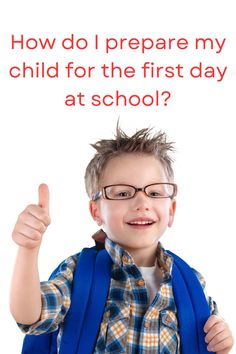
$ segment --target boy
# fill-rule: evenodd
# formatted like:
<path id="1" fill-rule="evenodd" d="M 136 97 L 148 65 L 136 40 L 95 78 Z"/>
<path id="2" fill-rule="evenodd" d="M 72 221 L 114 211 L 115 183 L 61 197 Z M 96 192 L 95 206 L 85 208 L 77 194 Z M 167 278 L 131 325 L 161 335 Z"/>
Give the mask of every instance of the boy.
<path id="1" fill-rule="evenodd" d="M 166 141 L 166 135 L 160 132 L 152 136 L 150 129 L 142 129 L 130 137 L 118 128 L 115 140 L 102 140 L 93 145 L 97 152 L 87 167 L 85 177 L 86 189 L 90 199 L 90 213 L 106 236 L 104 241 L 100 232 L 99 242 L 105 241 L 105 247 L 113 262 L 109 292 L 95 347 L 93 353 L 180 353 L 180 342 L 176 309 L 171 284 L 172 257 L 166 253 L 159 241 L 167 227 L 171 227 L 174 220 L 177 188 L 173 181 L 172 159 L 169 155 L 173 150 L 173 144 Z M 58 338 L 58 349 L 63 331 L 63 322 L 70 306 L 71 286 L 73 282 L 73 274 L 79 255 L 72 256 L 63 262 L 54 279 L 40 284 L 37 265 L 38 254 L 43 235 L 50 223 L 49 210 L 49 193 L 47 185 L 43 184 L 39 186 L 39 204 L 29 206 L 20 214 L 12 234 L 14 240 L 19 246 L 12 283 L 11 298 L 11 312 L 23 331 L 28 334 L 39 334 L 56 330 L 60 326 Z M 233 339 L 227 324 L 217 314 L 214 302 L 209 298 L 209 304 L 212 314 L 204 325 L 205 340 L 208 344 L 208 350 L 221 354 L 228 354 L 233 344 Z M 205 283 L 200 275 L 196 273 L 201 283 Z"/>

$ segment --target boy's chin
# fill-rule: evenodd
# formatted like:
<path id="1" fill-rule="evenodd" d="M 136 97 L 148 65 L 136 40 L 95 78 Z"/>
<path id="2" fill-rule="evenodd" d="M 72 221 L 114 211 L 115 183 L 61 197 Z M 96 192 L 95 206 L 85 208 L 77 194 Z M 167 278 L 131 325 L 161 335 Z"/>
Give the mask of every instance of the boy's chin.
<path id="1" fill-rule="evenodd" d="M 157 247 L 159 241 L 159 237 L 157 240 L 156 238 L 154 239 L 149 241 L 145 240 L 137 240 L 134 242 L 128 242 L 121 243 L 123 242 L 116 242 L 123 248 L 129 250 L 129 249 L 136 250 L 140 250 L 144 249 L 153 248 Z"/>

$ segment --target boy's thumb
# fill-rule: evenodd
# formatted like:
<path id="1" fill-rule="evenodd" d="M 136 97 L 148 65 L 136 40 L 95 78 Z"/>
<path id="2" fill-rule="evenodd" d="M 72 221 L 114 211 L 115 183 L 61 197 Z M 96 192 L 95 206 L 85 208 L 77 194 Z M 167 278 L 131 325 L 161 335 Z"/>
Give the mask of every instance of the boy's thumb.
<path id="1" fill-rule="evenodd" d="M 38 189 L 39 197 L 38 205 L 47 211 L 47 212 L 49 216 L 49 189 L 47 185 L 43 183 L 44 184 L 40 184 Z"/>

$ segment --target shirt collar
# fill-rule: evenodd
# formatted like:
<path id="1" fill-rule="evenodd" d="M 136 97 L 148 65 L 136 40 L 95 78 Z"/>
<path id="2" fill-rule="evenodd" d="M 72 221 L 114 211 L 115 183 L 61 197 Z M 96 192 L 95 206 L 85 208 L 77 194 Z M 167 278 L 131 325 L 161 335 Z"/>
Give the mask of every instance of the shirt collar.
<path id="1" fill-rule="evenodd" d="M 105 243 L 105 247 L 111 258 L 114 263 L 115 264 L 121 267 L 134 265 L 135 264 L 133 259 L 131 255 L 124 249 L 116 243 L 107 237 L 106 236 Z M 158 266 L 165 274 L 167 276 L 171 274 L 173 262 L 173 258 L 167 253 L 160 242 L 159 242 L 157 246 L 156 254 Z"/>

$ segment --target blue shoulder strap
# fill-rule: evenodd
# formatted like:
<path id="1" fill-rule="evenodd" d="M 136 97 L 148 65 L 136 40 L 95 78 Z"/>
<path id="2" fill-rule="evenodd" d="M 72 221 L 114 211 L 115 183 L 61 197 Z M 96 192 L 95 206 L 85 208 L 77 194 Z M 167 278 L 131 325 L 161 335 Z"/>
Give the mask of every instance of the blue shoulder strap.
<path id="1" fill-rule="evenodd" d="M 189 265 L 179 257 L 172 252 L 168 251 L 169 254 L 173 256 L 174 260 L 172 275 L 172 279 L 173 291 L 177 308 L 177 311 L 179 323 L 179 329 L 181 341 L 181 353 L 185 354 L 208 354 L 207 346 L 204 339 L 205 335 L 203 328 L 205 323 L 210 315 L 209 305 L 201 285 L 196 275 Z"/>
<path id="2" fill-rule="evenodd" d="M 89 307 L 87 308 L 86 315 L 84 319 L 83 327 L 80 336 L 79 344 L 77 350 L 77 354 L 93 353 L 93 352 L 103 315 L 110 284 L 111 273 L 112 261 L 109 255 L 105 249 L 98 252 L 96 259 L 95 271 L 94 274 L 93 283 L 89 299 Z"/>
<path id="3" fill-rule="evenodd" d="M 57 354 L 57 340 L 58 330 L 52 333 L 46 333 L 38 336 L 34 335 L 25 335 L 23 343 L 22 350 L 21 354 Z"/>
<path id="4" fill-rule="evenodd" d="M 105 305 L 110 283 L 110 274 L 112 262 L 111 259 L 106 250 L 98 251 L 94 248 L 88 248 L 83 250 L 79 258 L 79 262 L 74 275 L 74 284 L 70 309 L 66 317 L 60 349 L 60 354 L 88 354 L 93 352 Z"/>
<path id="5" fill-rule="evenodd" d="M 90 292 L 93 280 L 95 262 L 97 253 L 97 251 L 93 248 L 87 251 L 89 249 L 83 249 L 79 257 L 77 266 L 74 273 L 72 293 L 71 296 L 71 305 L 66 317 L 65 320 L 63 332 L 63 335 L 61 339 L 60 354 L 65 353 L 76 353 L 77 344 L 78 342 L 85 314 L 86 313 L 89 301 Z"/>

